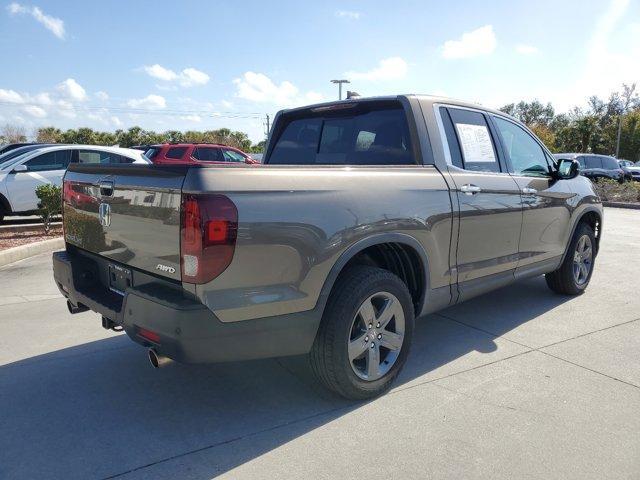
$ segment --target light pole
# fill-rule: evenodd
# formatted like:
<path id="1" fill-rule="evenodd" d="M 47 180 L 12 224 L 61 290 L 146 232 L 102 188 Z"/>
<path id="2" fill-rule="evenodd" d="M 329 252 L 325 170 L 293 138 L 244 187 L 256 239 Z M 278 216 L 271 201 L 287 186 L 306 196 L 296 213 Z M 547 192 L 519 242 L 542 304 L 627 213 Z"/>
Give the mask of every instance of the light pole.
<path id="1" fill-rule="evenodd" d="M 339 100 L 343 99 L 342 98 L 342 84 L 346 84 L 350 83 L 350 81 L 346 79 L 335 79 L 330 81 L 332 82 L 330 83 L 338 84 L 339 88 Z"/>

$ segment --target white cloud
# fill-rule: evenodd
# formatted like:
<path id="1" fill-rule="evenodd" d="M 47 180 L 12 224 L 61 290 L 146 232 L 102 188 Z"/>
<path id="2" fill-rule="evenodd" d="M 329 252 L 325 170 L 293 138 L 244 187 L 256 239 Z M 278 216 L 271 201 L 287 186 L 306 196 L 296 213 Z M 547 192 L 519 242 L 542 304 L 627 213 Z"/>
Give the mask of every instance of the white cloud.
<path id="1" fill-rule="evenodd" d="M 166 108 L 166 101 L 164 97 L 155 94 L 151 94 L 143 98 L 137 99 L 131 99 L 127 101 L 127 106 L 138 109 L 158 110 Z"/>
<path id="2" fill-rule="evenodd" d="M 46 14 L 37 6 L 29 7 L 13 2 L 7 6 L 7 10 L 11 15 L 26 14 L 30 15 L 38 22 L 60 39 L 65 39 L 65 29 L 63 20 Z"/>
<path id="3" fill-rule="evenodd" d="M 99 91 L 95 93 L 96 98 L 102 101 L 106 101 L 109 99 L 109 95 L 104 91 Z"/>
<path id="4" fill-rule="evenodd" d="M 165 81 L 172 81 L 177 78 L 177 74 L 173 71 L 162 66 L 158 64 L 155 64 L 150 66 L 144 66 L 143 69 L 149 76 Z"/>
<path id="5" fill-rule="evenodd" d="M 365 72 L 357 72 L 351 71 L 344 74 L 347 79 L 351 80 L 376 81 L 396 80 L 405 77 L 408 69 L 408 63 L 400 57 L 391 57 L 380 61 L 377 67 Z"/>
<path id="6" fill-rule="evenodd" d="M 335 12 L 335 16 L 339 18 L 342 18 L 350 20 L 359 20 L 361 16 L 361 12 L 351 11 L 339 10 Z"/>
<path id="7" fill-rule="evenodd" d="M 532 55 L 537 54 L 539 53 L 539 49 L 537 47 L 525 44 L 517 44 L 515 47 L 516 52 L 523 55 Z"/>
<path id="8" fill-rule="evenodd" d="M 190 67 L 184 69 L 179 73 L 164 67 L 158 64 L 142 67 L 143 71 L 152 77 L 165 82 L 176 82 L 184 87 L 189 87 L 203 85 L 209 82 L 210 78 L 208 74 L 194 68 Z M 160 88 L 166 88 L 164 85 Z"/>
<path id="9" fill-rule="evenodd" d="M 226 100 L 223 100 L 220 102 L 223 107 L 227 109 L 232 109 L 234 106 L 235 105 L 231 102 Z"/>
<path id="10" fill-rule="evenodd" d="M 491 54 L 495 49 L 497 45 L 497 41 L 492 25 L 486 25 L 475 30 L 463 34 L 459 40 L 449 40 L 445 42 L 442 48 L 442 57 L 449 59 L 453 59 L 468 58 Z"/>
<path id="11" fill-rule="evenodd" d="M 189 67 L 183 70 L 180 75 L 180 84 L 185 87 L 189 87 L 194 86 L 203 85 L 209 82 L 210 78 L 207 74 L 194 68 Z"/>
<path id="12" fill-rule="evenodd" d="M 8 103 L 23 103 L 24 101 L 23 97 L 17 91 L 11 90 L 0 89 L 0 101 Z"/>
<path id="13" fill-rule="evenodd" d="M 28 105 L 22 108 L 25 112 L 33 117 L 38 118 L 43 118 L 47 116 L 47 114 L 46 110 L 38 106 L 34 105 Z"/>
<path id="14" fill-rule="evenodd" d="M 83 101 L 87 100 L 87 95 L 85 89 L 80 85 L 72 78 L 69 78 L 59 84 L 56 88 L 60 94 L 70 100 L 79 101 Z"/>
<path id="15" fill-rule="evenodd" d="M 111 123 L 115 126 L 117 127 L 121 127 L 123 124 L 123 122 L 116 116 L 111 116 L 110 119 Z"/>
<path id="16" fill-rule="evenodd" d="M 295 102 L 293 101 L 298 94 L 298 88 L 288 81 L 284 81 L 277 85 L 268 77 L 264 74 L 248 71 L 240 78 L 233 80 L 237 88 L 236 95 L 240 98 L 256 102 L 267 103 L 272 103 L 280 105 L 288 105 Z"/>
<path id="17" fill-rule="evenodd" d="M 324 100 L 324 96 L 320 93 L 312 91 L 305 93 L 304 97 L 306 101 L 306 103 L 318 103 L 323 101 Z"/>

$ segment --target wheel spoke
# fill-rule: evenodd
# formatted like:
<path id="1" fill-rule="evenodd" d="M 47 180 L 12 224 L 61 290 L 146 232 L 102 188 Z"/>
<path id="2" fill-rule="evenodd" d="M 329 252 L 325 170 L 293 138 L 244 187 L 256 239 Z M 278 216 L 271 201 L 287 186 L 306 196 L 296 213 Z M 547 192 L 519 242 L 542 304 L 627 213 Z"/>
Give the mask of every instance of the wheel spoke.
<path id="1" fill-rule="evenodd" d="M 592 251 L 591 247 L 587 247 L 582 253 L 582 256 L 583 260 L 588 260 L 590 259 L 592 255 Z"/>
<path id="2" fill-rule="evenodd" d="M 374 379 L 378 377 L 380 365 L 380 358 L 379 345 L 373 343 L 374 347 L 373 348 L 369 347 L 367 355 L 367 363 L 366 367 L 367 371 L 367 377 Z"/>
<path id="3" fill-rule="evenodd" d="M 379 328 L 384 329 L 397 312 L 400 307 L 399 303 L 392 299 L 388 299 L 379 315 L 377 320 L 380 325 Z"/>
<path id="4" fill-rule="evenodd" d="M 351 362 L 361 356 L 368 348 L 368 344 L 365 340 L 365 337 L 368 337 L 366 332 L 360 336 L 353 340 L 351 340 L 348 346 L 348 355 Z"/>
<path id="5" fill-rule="evenodd" d="M 372 324 L 375 320 L 375 310 L 371 301 L 372 300 L 367 300 L 369 301 L 364 302 L 360 308 L 359 313 L 365 325 L 365 329 L 370 324 Z"/>
<path id="6" fill-rule="evenodd" d="M 386 331 L 381 332 L 382 337 L 380 340 L 380 345 L 389 349 L 390 350 L 399 350 L 402 346 L 403 340 L 403 336 L 400 334 L 388 331 L 384 330 Z"/>
<path id="7" fill-rule="evenodd" d="M 582 253 L 584 249 L 586 241 L 586 237 L 584 236 L 582 237 L 581 237 L 578 243 L 577 250 L 577 251 Z"/>
<path id="8" fill-rule="evenodd" d="M 588 269 L 584 262 L 580 264 L 580 268 L 582 275 L 581 277 L 582 281 L 585 281 L 588 276 Z"/>

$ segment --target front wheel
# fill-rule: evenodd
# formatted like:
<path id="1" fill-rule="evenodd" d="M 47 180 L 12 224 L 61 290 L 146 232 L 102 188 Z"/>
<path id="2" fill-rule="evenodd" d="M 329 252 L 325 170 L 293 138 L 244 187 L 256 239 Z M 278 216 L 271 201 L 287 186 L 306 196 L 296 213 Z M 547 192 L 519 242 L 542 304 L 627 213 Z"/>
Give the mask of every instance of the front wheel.
<path id="1" fill-rule="evenodd" d="M 568 295 L 577 295 L 583 293 L 590 281 L 594 265 L 596 250 L 596 244 L 594 230 L 588 225 L 582 222 L 577 228 L 571 241 L 567 254 L 560 267 L 555 271 L 545 275 L 548 287 L 557 293 Z"/>
<path id="2" fill-rule="evenodd" d="M 346 398 L 356 400 L 372 398 L 388 390 L 406 361 L 412 337 L 414 324 L 414 311 L 411 297 L 406 286 L 397 276 L 386 270 L 367 266 L 356 266 L 344 273 L 337 282 L 328 301 L 319 330 L 310 355 L 312 370 L 325 387 Z"/>

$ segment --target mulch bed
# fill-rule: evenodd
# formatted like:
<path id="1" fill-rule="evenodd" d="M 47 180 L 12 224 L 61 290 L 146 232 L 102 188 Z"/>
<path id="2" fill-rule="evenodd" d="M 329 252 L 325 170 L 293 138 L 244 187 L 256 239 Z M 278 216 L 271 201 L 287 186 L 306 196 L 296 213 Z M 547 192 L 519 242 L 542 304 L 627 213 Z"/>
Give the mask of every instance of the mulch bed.
<path id="1" fill-rule="evenodd" d="M 62 236 L 62 227 L 54 227 L 47 236 L 44 232 L 44 227 L 39 227 L 29 231 L 13 232 L 4 232 L 0 231 L 0 250 L 2 250 L 31 243 L 57 238 Z"/>

